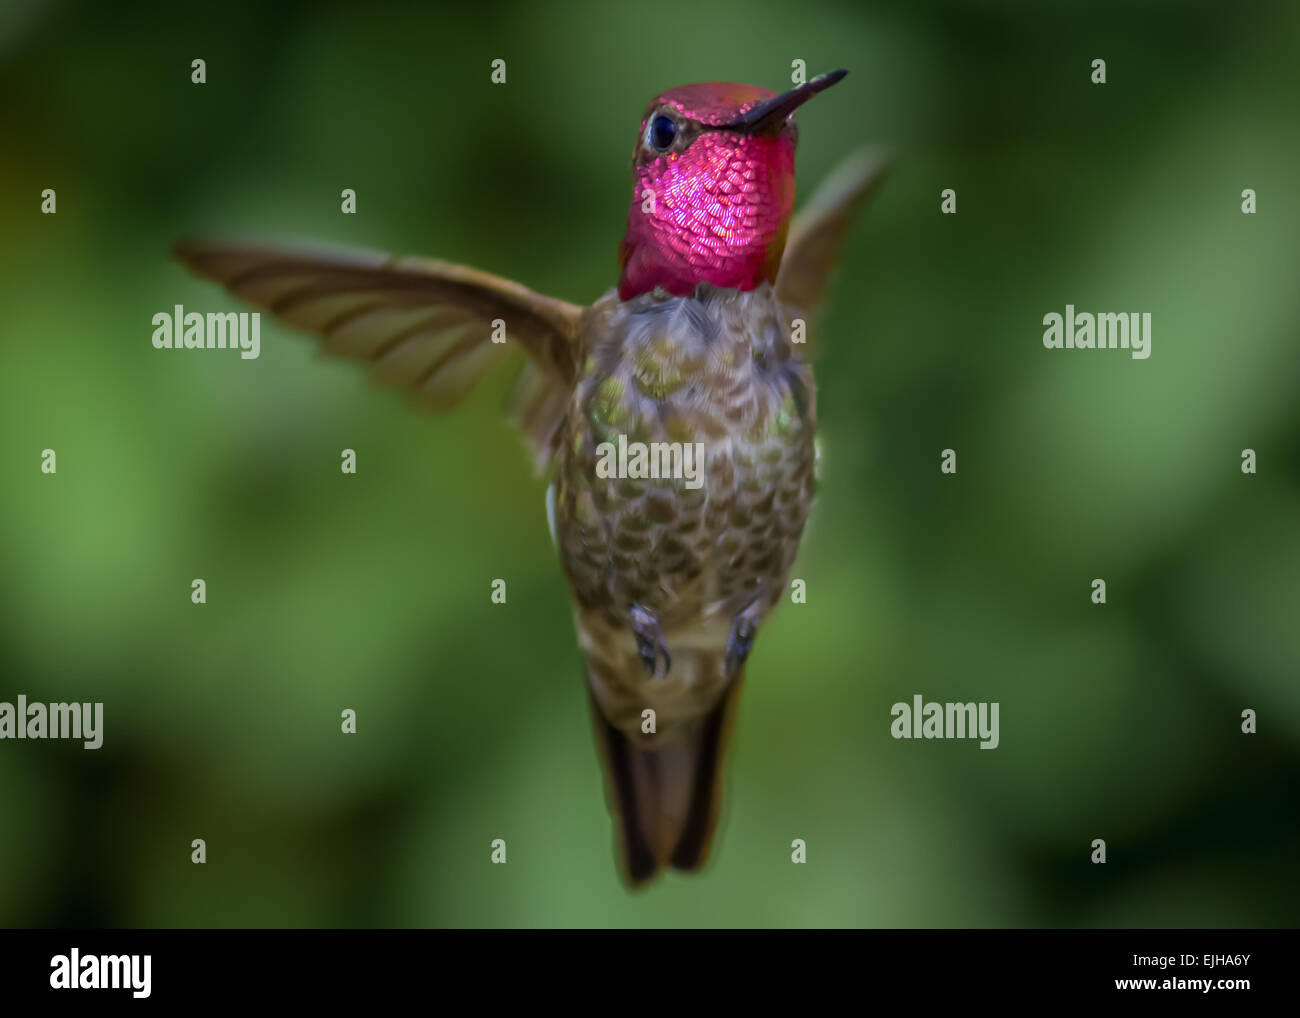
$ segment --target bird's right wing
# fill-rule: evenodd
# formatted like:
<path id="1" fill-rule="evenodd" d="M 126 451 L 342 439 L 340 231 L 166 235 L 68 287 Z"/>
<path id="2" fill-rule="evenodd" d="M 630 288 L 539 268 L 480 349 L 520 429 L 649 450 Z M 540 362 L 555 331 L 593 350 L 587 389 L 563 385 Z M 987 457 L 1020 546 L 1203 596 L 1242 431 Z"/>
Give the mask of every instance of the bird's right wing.
<path id="1" fill-rule="evenodd" d="M 556 420 L 555 409 L 573 384 L 581 307 L 533 292 L 518 283 L 457 264 L 357 250 L 331 253 L 201 239 L 180 242 L 174 255 L 197 274 L 221 283 L 233 294 L 320 338 L 323 352 L 368 363 L 381 383 L 412 391 L 425 408 L 445 411 L 460 402 L 484 373 L 500 362 L 505 347 L 492 341 L 495 334 L 522 347 L 531 356 L 516 410 L 537 446 L 547 446 Z M 538 457 L 543 463 L 550 449 L 538 448 Z"/>

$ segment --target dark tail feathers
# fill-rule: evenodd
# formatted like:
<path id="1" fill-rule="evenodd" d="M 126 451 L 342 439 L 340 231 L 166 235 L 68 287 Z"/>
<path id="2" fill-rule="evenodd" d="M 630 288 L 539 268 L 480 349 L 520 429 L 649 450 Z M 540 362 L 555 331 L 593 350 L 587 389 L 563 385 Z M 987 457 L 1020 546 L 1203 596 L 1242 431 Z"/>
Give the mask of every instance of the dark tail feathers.
<path id="1" fill-rule="evenodd" d="M 670 740 L 648 749 L 646 743 L 660 736 L 631 736 L 608 723 L 593 696 L 591 706 L 597 744 L 605 770 L 607 795 L 616 826 L 616 842 L 624 876 L 633 887 L 647 882 L 666 866 L 688 871 L 700 868 L 706 861 L 720 812 L 722 771 L 742 678 L 737 674 L 717 704 L 708 714 L 672 735 Z"/>

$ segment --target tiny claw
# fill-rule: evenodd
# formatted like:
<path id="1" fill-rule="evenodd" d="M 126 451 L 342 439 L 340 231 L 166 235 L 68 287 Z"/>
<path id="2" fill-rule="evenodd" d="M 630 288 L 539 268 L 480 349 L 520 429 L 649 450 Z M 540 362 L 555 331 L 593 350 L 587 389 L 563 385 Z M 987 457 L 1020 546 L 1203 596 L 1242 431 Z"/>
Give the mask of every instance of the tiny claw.
<path id="1" fill-rule="evenodd" d="M 658 674 L 658 660 L 661 655 L 665 663 L 662 674 L 666 676 L 671 668 L 671 657 L 667 648 L 657 617 L 647 609 L 635 603 L 629 611 L 629 619 L 639 655 L 650 676 Z"/>
<path id="2" fill-rule="evenodd" d="M 756 601 L 741 612 L 734 619 L 728 641 L 725 660 L 725 672 L 728 678 L 734 677 L 745 662 L 752 648 L 757 634 L 760 611 L 760 603 Z"/>

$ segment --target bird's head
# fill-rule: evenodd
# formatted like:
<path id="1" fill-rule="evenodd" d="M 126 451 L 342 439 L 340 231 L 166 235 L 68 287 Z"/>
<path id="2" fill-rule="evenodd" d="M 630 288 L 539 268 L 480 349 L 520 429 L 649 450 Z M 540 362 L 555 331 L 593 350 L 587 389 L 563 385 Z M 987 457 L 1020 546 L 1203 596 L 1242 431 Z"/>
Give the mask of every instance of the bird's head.
<path id="1" fill-rule="evenodd" d="M 700 282 L 747 291 L 776 277 L 784 248 L 795 192 L 794 157 L 798 135 L 793 112 L 811 97 L 842 79 L 848 71 L 839 70 L 817 77 L 783 94 L 748 85 L 714 82 L 678 87 L 656 97 L 649 105 L 642 120 L 634 154 L 634 188 L 626 232 L 620 248 L 619 298 L 627 300 L 660 286 L 674 296 L 689 296 Z"/>

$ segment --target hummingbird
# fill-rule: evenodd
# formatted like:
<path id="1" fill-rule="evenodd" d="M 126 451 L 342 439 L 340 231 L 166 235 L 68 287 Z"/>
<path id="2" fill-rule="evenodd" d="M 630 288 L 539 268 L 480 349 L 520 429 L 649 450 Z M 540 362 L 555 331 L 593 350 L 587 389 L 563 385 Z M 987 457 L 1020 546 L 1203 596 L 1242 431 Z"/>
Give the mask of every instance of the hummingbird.
<path id="1" fill-rule="evenodd" d="M 321 339 L 323 352 L 368 363 L 379 381 L 412 392 L 425 409 L 452 409 L 501 358 L 501 334 L 528 355 L 511 396 L 511 411 L 532 447 L 535 466 L 552 477 L 545 497 L 550 531 L 571 593 L 578 641 L 585 659 L 585 685 L 623 879 L 634 887 L 666 868 L 696 871 L 707 859 L 720 813 L 722 769 L 748 656 L 762 625 L 785 591 L 814 494 L 816 401 L 804 330 L 821 301 L 851 220 L 881 177 L 882 161 L 864 151 L 845 163 L 793 221 L 797 108 L 847 75 L 839 69 L 780 93 L 744 84 L 712 82 L 672 88 L 653 98 L 640 119 L 632 159 L 633 192 L 618 258 L 618 283 L 588 307 L 541 295 L 516 282 L 457 264 L 364 251 L 334 253 L 206 239 L 181 241 L 173 252 L 192 271 Z M 698 449 L 700 470 L 695 484 L 671 470 L 610 469 L 609 449 Z"/>

